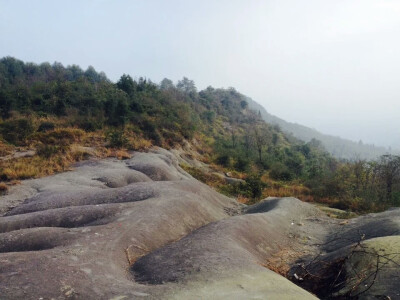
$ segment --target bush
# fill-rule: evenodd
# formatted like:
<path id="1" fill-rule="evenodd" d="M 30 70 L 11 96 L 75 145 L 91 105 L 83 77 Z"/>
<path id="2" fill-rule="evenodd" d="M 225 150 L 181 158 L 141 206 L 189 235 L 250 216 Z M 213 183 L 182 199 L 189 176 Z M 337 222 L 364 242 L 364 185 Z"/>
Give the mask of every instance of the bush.
<path id="1" fill-rule="evenodd" d="M 271 167 L 271 169 L 269 173 L 270 177 L 275 180 L 289 181 L 293 179 L 293 175 L 286 166 L 281 163 L 274 163 Z"/>
<path id="2" fill-rule="evenodd" d="M 249 159 L 245 158 L 241 156 L 239 156 L 236 161 L 234 165 L 235 169 L 243 172 L 248 170 L 249 168 L 250 163 Z"/>
<path id="3" fill-rule="evenodd" d="M 0 182 L 0 195 L 4 195 L 6 194 L 8 190 L 8 187 L 4 182 Z"/>
<path id="4" fill-rule="evenodd" d="M 329 205 L 332 208 L 334 208 L 342 210 L 346 210 L 350 209 L 350 208 L 352 204 L 350 200 L 348 199 L 341 199 L 337 201 L 336 201 Z"/>
<path id="5" fill-rule="evenodd" d="M 46 122 L 42 122 L 39 126 L 39 127 L 37 131 L 40 132 L 45 132 L 49 131 L 54 130 L 55 126 L 53 122 L 45 121 Z"/>
<path id="6" fill-rule="evenodd" d="M 156 124 L 152 121 L 147 119 L 142 122 L 141 122 L 140 126 L 146 136 L 153 141 L 157 145 L 162 145 L 163 139 L 162 135 L 160 133 L 157 129 Z"/>
<path id="7" fill-rule="evenodd" d="M 262 161 L 257 161 L 257 165 L 262 169 L 265 170 L 269 170 L 271 167 L 271 165 L 273 162 L 270 157 L 266 157 L 265 159 L 264 157 Z"/>
<path id="8" fill-rule="evenodd" d="M 229 155 L 227 154 L 223 154 L 219 155 L 216 159 L 216 163 L 225 167 L 229 167 L 231 164 L 231 159 Z"/>
<path id="9" fill-rule="evenodd" d="M 163 138 L 159 131 L 157 130 L 153 130 L 155 131 L 146 132 L 145 134 L 147 138 L 151 139 L 154 143 L 155 145 L 162 146 L 163 142 Z"/>
<path id="10" fill-rule="evenodd" d="M 68 151 L 69 147 L 70 146 L 62 145 L 53 145 L 43 144 L 39 144 L 37 147 L 36 151 L 38 155 L 45 158 L 49 158 L 57 154 L 61 153 L 65 153 Z"/>
<path id="11" fill-rule="evenodd" d="M 260 176 L 255 174 L 251 174 L 253 175 L 249 175 L 244 183 L 231 184 L 227 184 L 219 186 L 219 191 L 224 194 L 230 196 L 241 196 L 246 198 L 250 198 L 254 200 L 257 200 L 261 198 L 263 188 L 267 186 L 262 182 Z"/>
<path id="12" fill-rule="evenodd" d="M 27 138 L 34 132 L 34 128 L 32 122 L 26 119 L 18 119 L 16 120 L 11 120 L 3 122 L 0 126 L 0 130 L 3 137 L 6 141 L 12 144 L 19 145 L 24 144 Z"/>
<path id="13" fill-rule="evenodd" d="M 205 120 L 209 123 L 213 123 L 215 121 L 216 115 L 214 111 L 206 111 L 201 114 L 201 119 Z"/>
<path id="14" fill-rule="evenodd" d="M 264 185 L 262 181 L 261 180 L 260 176 L 254 174 L 249 176 L 246 178 L 246 182 L 247 188 L 250 194 L 251 198 L 255 199 L 259 199 L 262 195 L 262 191 L 264 187 Z"/>
<path id="15" fill-rule="evenodd" d="M 177 132 L 164 130 L 162 135 L 163 135 L 164 142 L 167 146 L 172 147 L 175 145 L 182 143 L 183 139 L 181 135 L 178 133 Z"/>
<path id="16" fill-rule="evenodd" d="M 13 147 L 11 145 L 4 143 L 0 138 L 0 156 L 5 156 L 11 154 L 13 151 Z"/>
<path id="17" fill-rule="evenodd" d="M 88 120 L 80 121 L 78 126 L 82 129 L 88 132 L 92 132 L 98 130 L 98 129 L 102 129 L 103 125 L 104 124 L 100 121 L 98 121 L 91 119 Z"/>
<path id="18" fill-rule="evenodd" d="M 115 129 L 108 132 L 106 136 L 106 140 L 109 142 L 108 146 L 114 148 L 120 148 L 128 145 L 128 140 L 125 135 L 123 130 L 119 130 Z"/>
<path id="19" fill-rule="evenodd" d="M 46 145 L 69 145 L 75 142 L 79 142 L 84 135 L 86 135 L 84 131 L 80 129 L 70 128 L 62 128 L 60 129 L 56 129 L 52 131 L 40 133 L 35 134 L 34 139 Z"/>
<path id="20" fill-rule="evenodd" d="M 390 202 L 391 205 L 396 206 L 400 206 L 400 192 L 398 191 L 394 191 L 396 192 L 393 192 L 391 201 Z"/>

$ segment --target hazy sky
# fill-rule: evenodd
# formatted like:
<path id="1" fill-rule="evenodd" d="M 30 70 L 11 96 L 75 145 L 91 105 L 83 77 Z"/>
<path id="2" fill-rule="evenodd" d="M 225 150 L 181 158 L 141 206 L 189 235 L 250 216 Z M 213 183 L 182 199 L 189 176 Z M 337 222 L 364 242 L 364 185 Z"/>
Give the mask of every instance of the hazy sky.
<path id="1" fill-rule="evenodd" d="M 262 104 L 269 112 L 290 121 L 313 127 L 323 132 L 372 143 L 387 145 L 400 145 L 400 0 L 292 0 L 261 1 L 239 0 L 160 0 L 36 1 L 0 0 L 0 57 L 9 55 L 23 60 L 39 63 L 45 61 L 78 64 L 85 68 L 90 64 L 114 81 L 125 72 L 135 77 L 145 76 L 157 82 L 166 77 L 175 81 L 184 76 L 194 79 L 199 89 L 210 85 L 217 87 L 233 87 Z"/>

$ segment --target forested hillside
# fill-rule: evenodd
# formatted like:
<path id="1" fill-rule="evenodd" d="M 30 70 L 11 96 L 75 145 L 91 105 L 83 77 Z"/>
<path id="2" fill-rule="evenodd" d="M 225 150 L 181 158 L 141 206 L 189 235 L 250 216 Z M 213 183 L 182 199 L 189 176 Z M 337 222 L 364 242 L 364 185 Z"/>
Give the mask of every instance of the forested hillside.
<path id="1" fill-rule="evenodd" d="M 308 142 L 314 139 L 322 142 L 322 144 L 327 151 L 335 157 L 341 159 L 355 160 L 360 159 L 375 159 L 382 155 L 388 154 L 389 150 L 383 147 L 357 142 L 326 134 L 321 133 L 314 129 L 295 123 L 288 122 L 267 112 L 264 107 L 260 105 L 256 102 L 248 98 L 250 108 L 260 112 L 262 117 L 267 123 L 279 125 L 286 133 L 291 134 L 295 137 L 306 142 Z"/>
<path id="2" fill-rule="evenodd" d="M 187 149 L 188 143 L 199 159 L 210 166 L 211 170 L 227 173 L 238 183 L 230 185 L 214 174 L 203 169 L 183 166 L 189 173 L 226 194 L 239 197 L 243 202 L 253 202 L 268 196 L 295 196 L 305 201 L 318 201 L 337 207 L 359 211 L 379 210 L 400 203 L 400 159 L 394 156 L 386 156 L 375 162 L 358 161 L 353 163 L 339 162 L 325 151 L 317 141 L 303 142 L 281 131 L 279 127 L 266 123 L 256 111 L 249 108 L 249 98 L 232 89 L 220 89 L 211 87 L 198 91 L 193 81 L 184 78 L 175 84 L 168 78 L 157 84 L 146 78 L 134 78 L 124 73 L 116 83 L 111 82 L 104 73 L 98 72 L 91 66 L 86 71 L 75 65 L 65 67 L 58 63 L 33 64 L 7 57 L 0 60 L 0 113 L 1 155 L 0 168 L 1 188 L 5 194 L 9 185 L 18 184 L 17 180 L 43 176 L 68 169 L 71 164 L 91 156 L 103 157 L 114 156 L 121 158 L 129 157 L 127 150 L 145 150 L 152 146 Z"/>

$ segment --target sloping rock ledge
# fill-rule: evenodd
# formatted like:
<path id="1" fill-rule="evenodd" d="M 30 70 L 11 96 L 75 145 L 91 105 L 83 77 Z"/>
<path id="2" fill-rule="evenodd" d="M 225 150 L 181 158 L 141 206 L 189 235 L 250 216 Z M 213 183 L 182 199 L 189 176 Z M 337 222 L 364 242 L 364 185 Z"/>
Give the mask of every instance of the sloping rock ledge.
<path id="1" fill-rule="evenodd" d="M 197 181 L 179 167 L 179 157 L 166 150 L 158 148 L 146 153 L 134 153 L 132 158 L 124 161 L 111 159 L 79 163 L 72 171 L 45 178 L 25 181 L 11 189 L 9 194 L 0 198 L 0 299 L 248 299 L 316 299 L 313 295 L 274 271 L 291 274 L 296 277 L 308 275 L 294 270 L 310 261 L 315 270 L 319 270 L 318 261 L 347 256 L 361 235 L 371 248 L 389 244 L 392 248 L 400 247 L 396 240 L 377 240 L 373 238 L 398 236 L 400 226 L 400 210 L 395 210 L 351 220 L 348 225 L 341 225 L 339 221 L 329 218 L 317 208 L 293 198 L 268 199 L 249 207 L 244 206 Z M 400 275 L 393 262 L 387 276 L 380 274 L 384 284 L 375 283 L 375 288 L 363 293 L 362 297 L 385 295 L 396 299 L 399 288 L 393 279 Z M 318 294 L 317 290 L 300 281 L 295 282 Z M 347 291 L 345 285 L 337 292 Z"/>

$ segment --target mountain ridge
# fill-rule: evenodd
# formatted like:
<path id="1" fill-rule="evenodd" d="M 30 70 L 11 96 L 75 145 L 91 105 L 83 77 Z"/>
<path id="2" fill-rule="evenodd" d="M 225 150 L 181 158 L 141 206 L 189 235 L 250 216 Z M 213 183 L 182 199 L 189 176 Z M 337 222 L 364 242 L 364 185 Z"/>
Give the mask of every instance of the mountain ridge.
<path id="1" fill-rule="evenodd" d="M 277 125 L 284 131 L 305 142 L 309 142 L 313 139 L 320 141 L 326 150 L 336 158 L 349 160 L 364 159 L 368 160 L 375 159 L 380 156 L 391 152 L 390 150 L 382 146 L 377 146 L 369 144 L 363 144 L 361 141 L 357 142 L 337 136 L 322 133 L 317 130 L 298 123 L 287 121 L 268 112 L 261 104 L 250 98 L 248 98 L 249 107 L 254 110 L 259 111 L 263 120 L 270 124 Z"/>

